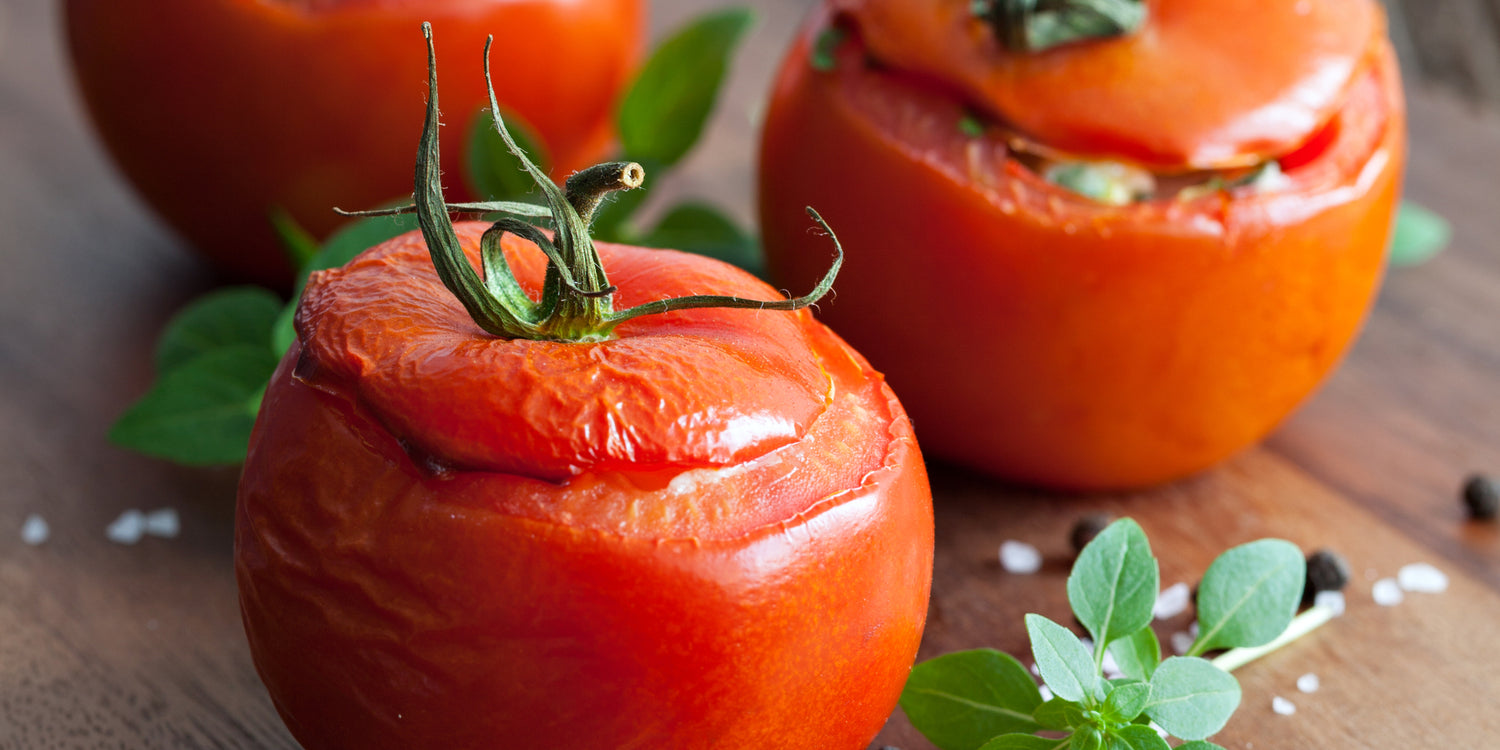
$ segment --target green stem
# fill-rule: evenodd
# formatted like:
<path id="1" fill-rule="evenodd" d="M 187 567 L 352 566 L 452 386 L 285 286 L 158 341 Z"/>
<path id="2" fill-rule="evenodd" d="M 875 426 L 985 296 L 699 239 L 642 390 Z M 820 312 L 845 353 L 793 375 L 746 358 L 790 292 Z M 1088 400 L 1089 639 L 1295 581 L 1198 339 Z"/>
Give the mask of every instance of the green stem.
<path id="1" fill-rule="evenodd" d="M 1017 52 L 1038 52 L 1060 45 L 1089 40 L 1115 37 L 1133 33 L 1144 23 L 1147 11 L 1144 0 L 972 0 L 973 13 L 991 24 L 999 41 L 1010 50 Z"/>
<path id="2" fill-rule="evenodd" d="M 1281 648 L 1306 635 L 1331 620 L 1334 616 L 1333 609 L 1321 605 L 1312 607 L 1294 618 L 1282 634 L 1270 642 L 1261 646 L 1230 649 L 1212 660 L 1213 664 L 1228 672 L 1232 671 Z"/>

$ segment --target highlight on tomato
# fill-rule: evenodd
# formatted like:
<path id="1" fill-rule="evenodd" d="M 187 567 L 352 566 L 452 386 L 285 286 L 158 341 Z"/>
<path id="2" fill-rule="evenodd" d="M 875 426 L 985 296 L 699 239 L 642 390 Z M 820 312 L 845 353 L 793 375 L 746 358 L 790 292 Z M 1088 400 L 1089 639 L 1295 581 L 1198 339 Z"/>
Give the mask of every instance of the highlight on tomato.
<path id="1" fill-rule="evenodd" d="M 236 279 L 286 287 L 296 271 L 273 227 L 272 215 L 281 215 L 322 238 L 344 221 L 330 210 L 334 205 L 376 205 L 409 193 L 411 176 L 407 154 L 420 133 L 406 114 L 422 95 L 423 77 L 391 52 L 426 19 L 449 38 L 477 50 L 488 33 L 506 34 L 496 62 L 507 74 L 496 81 L 499 102 L 531 126 L 549 154 L 554 173 L 564 175 L 590 164 L 612 144 L 612 108 L 638 62 L 645 31 L 645 0 L 157 0 L 147 5 L 115 0 L 66 0 L 64 7 L 69 51 L 78 85 L 98 133 L 119 168 L 150 206 L 212 264 Z M 455 175 L 461 172 L 461 146 L 484 101 L 477 65 L 454 75 L 464 94 L 450 101 L 443 140 L 450 155 L 444 169 Z"/>
<path id="2" fill-rule="evenodd" d="M 910 422 L 882 377 L 805 308 L 829 289 L 839 261 L 806 297 L 787 300 L 741 269 L 699 255 L 591 242 L 587 227 L 603 196 L 641 181 L 641 166 L 622 161 L 582 170 L 560 190 L 504 136 L 539 188 L 547 207 L 498 202 L 466 209 L 501 212 L 497 221 L 451 223 L 440 187 L 436 74 L 429 30 L 430 91 L 414 205 L 421 227 L 310 278 L 297 315 L 297 336 L 265 394 L 238 492 L 235 559 L 244 622 L 256 668 L 293 735 L 308 750 L 445 748 L 713 748 L 786 747 L 861 750 L 874 738 L 898 699 L 921 638 L 930 584 L 933 538 L 930 491 Z"/>
<path id="3" fill-rule="evenodd" d="M 1260 440 L 1321 383 L 1351 344 L 1378 286 L 1406 154 L 1402 93 L 1382 10 L 1373 0 L 1122 0 L 1035 2 L 1023 0 L 825 0 L 811 15 L 784 62 L 772 93 L 761 145 L 758 200 L 772 281 L 793 286 L 815 274 L 816 240 L 787 218 L 790 207 L 813 204 L 838 228 L 851 256 L 836 299 L 822 305 L 821 317 L 884 371 L 910 411 L 928 453 L 1018 482 L 1064 489 L 1127 488 L 1170 480 L 1205 468 Z"/>

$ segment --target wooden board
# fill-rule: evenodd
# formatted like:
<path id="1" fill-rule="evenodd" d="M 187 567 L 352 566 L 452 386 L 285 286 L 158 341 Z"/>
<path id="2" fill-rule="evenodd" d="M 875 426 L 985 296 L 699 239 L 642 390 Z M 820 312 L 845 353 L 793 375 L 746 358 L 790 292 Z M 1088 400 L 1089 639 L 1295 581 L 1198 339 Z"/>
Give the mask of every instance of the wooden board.
<path id="1" fill-rule="evenodd" d="M 1413 90 L 1410 194 L 1455 221 L 1455 247 L 1427 266 L 1392 273 L 1362 340 L 1327 388 L 1267 443 L 1202 476 L 1142 494 L 1081 498 L 1016 491 L 956 469 L 933 467 L 939 543 L 931 618 L 922 657 L 976 645 L 1022 650 L 1021 614 L 1034 610 L 1066 621 L 1067 531 L 1078 513 L 1099 507 L 1136 516 L 1152 536 L 1167 582 L 1192 582 L 1215 553 L 1229 545 L 1268 534 L 1343 551 L 1355 566 L 1349 613 L 1304 641 L 1242 671 L 1245 705 L 1219 739 L 1229 748 L 1352 748 L 1487 747 L 1500 746 L 1499 657 L 1488 642 L 1500 619 L 1500 527 L 1465 522 L 1456 494 L 1465 474 L 1483 469 L 1500 474 L 1500 209 L 1500 120 L 1441 95 Z M 91 138 L 64 73 L 54 5 L 37 0 L 0 4 L 0 320 L 0 647 L 0 748 L 295 748 L 252 670 L 239 623 L 230 565 L 234 472 L 180 469 L 121 451 L 103 440 L 108 424 L 150 381 L 150 345 L 162 323 L 178 305 L 211 287 L 214 278 L 133 199 Z M 755 106 L 805 2 L 778 0 L 762 4 L 763 25 L 746 52 L 711 139 L 669 191 L 704 193 L 748 218 Z M 1375 606 L 1369 595 L 1370 576 L 1388 576 L 1415 560 L 1435 563 L 1453 577 L 1447 594 L 1414 595 L 1394 609 Z M 103 530 L 123 509 L 175 507 L 182 515 L 182 536 L 123 547 L 106 541 Z M 1048 557 L 1042 574 L 1021 578 L 1000 571 L 995 548 L 1008 537 L 1036 543 Z M 897 713 L 874 747 L 929 748 Z M 31 512 L 49 520 L 52 538 L 39 548 L 20 544 L 18 529 Z M 658 29 L 686 16 L 702 3 L 678 0 L 657 5 Z M 1313 695 L 1297 693 L 1293 682 L 1306 671 L 1320 675 L 1323 688 Z M 1298 705 L 1295 716 L 1274 715 L 1269 702 L 1278 694 Z M 1164 635 L 1186 622 L 1162 623 Z"/>

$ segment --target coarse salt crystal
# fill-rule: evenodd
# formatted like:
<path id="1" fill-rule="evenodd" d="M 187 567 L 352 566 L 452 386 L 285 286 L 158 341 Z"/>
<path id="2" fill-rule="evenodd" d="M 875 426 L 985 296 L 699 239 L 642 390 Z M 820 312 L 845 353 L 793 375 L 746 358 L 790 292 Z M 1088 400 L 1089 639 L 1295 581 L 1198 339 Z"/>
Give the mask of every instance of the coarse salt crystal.
<path id="1" fill-rule="evenodd" d="M 1314 606 L 1323 606 L 1329 608 L 1335 617 L 1343 615 L 1346 609 L 1346 600 L 1342 591 L 1322 591 L 1315 594 L 1314 601 Z"/>
<path id="2" fill-rule="evenodd" d="M 177 511 L 172 508 L 164 508 L 145 514 L 143 526 L 144 533 L 154 536 L 165 538 L 175 538 L 180 530 L 180 521 Z"/>
<path id="3" fill-rule="evenodd" d="M 1191 591 L 1186 583 L 1179 582 L 1160 592 L 1153 607 L 1153 617 L 1159 620 L 1172 618 L 1184 612 L 1190 603 Z"/>
<path id="4" fill-rule="evenodd" d="M 1372 588 L 1372 597 L 1378 605 L 1390 607 L 1400 604 L 1404 598 L 1404 594 L 1397 580 L 1393 578 L 1384 578 L 1375 582 Z"/>
<path id="5" fill-rule="evenodd" d="M 1042 556 L 1035 546 L 1014 540 L 1007 540 L 1000 545 L 999 552 L 1000 563 L 1007 572 L 1015 574 L 1033 574 L 1040 570 L 1042 563 Z"/>
<path id="6" fill-rule="evenodd" d="M 145 530 L 145 516 L 138 510 L 132 509 L 124 512 L 106 528 L 106 535 L 109 540 L 121 544 L 132 545 L 139 542 Z"/>
<path id="7" fill-rule="evenodd" d="M 21 530 L 22 541 L 26 544 L 34 546 L 44 543 L 50 535 L 50 528 L 46 520 L 36 514 L 31 514 L 24 521 Z"/>
<path id="8" fill-rule="evenodd" d="M 1186 632 L 1173 632 L 1170 637 L 1170 642 L 1174 652 L 1178 655 L 1186 654 L 1191 648 L 1195 639 L 1193 636 Z"/>
<path id="9" fill-rule="evenodd" d="M 1272 702 L 1272 708 L 1275 713 L 1280 715 L 1287 716 L 1295 714 L 1296 710 L 1296 706 L 1288 700 L 1276 695 Z"/>
<path id="10" fill-rule="evenodd" d="M 1313 673 L 1307 673 L 1298 678 L 1296 684 L 1299 691 L 1310 694 L 1316 692 L 1320 687 L 1320 680 L 1317 674 Z"/>
<path id="11" fill-rule="evenodd" d="M 1043 702 L 1050 700 L 1054 697 L 1053 693 L 1049 687 L 1045 685 L 1041 685 L 1039 688 L 1039 692 L 1042 698 Z"/>
<path id="12" fill-rule="evenodd" d="M 1447 590 L 1449 582 L 1448 577 L 1442 571 L 1427 563 L 1415 563 L 1404 566 L 1399 570 L 1397 578 L 1400 588 L 1409 592 L 1434 593 L 1441 593 Z"/>

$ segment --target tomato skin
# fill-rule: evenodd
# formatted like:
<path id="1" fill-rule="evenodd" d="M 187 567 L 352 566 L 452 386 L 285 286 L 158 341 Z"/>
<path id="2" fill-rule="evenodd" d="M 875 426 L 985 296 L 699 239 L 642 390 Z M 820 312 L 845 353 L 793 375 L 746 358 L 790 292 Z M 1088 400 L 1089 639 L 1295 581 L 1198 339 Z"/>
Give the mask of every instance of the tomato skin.
<path id="1" fill-rule="evenodd" d="M 775 282 L 795 287 L 813 274 L 818 251 L 802 229 L 781 219 L 792 206 L 813 205 L 839 230 L 850 259 L 834 299 L 821 305 L 820 317 L 882 368 L 910 411 L 927 452 L 1021 483 L 1073 490 L 1128 488 L 1167 481 L 1203 469 L 1262 438 L 1323 380 L 1355 336 L 1377 287 L 1405 157 L 1401 92 L 1389 44 L 1377 41 L 1347 94 L 1349 100 L 1308 152 L 1297 154 L 1289 189 L 1265 194 L 1221 193 L 1194 200 L 1160 200 L 1120 207 L 1099 205 L 1049 184 L 1008 157 L 1001 136 L 968 139 L 958 129 L 964 105 L 928 82 L 865 69 L 857 37 L 843 46 L 836 71 L 819 73 L 808 64 L 809 46 L 829 17 L 816 12 L 782 67 L 767 114 L 760 160 L 760 207 L 769 266 Z"/>
<path id="2" fill-rule="evenodd" d="M 493 470 L 435 469 L 442 460 L 409 453 L 410 441 L 358 394 L 355 379 L 306 343 L 330 334 L 311 310 L 298 322 L 302 341 L 287 355 L 267 391 L 240 487 L 236 529 L 236 568 L 245 625 L 258 671 L 293 734 L 304 748 L 644 748 L 793 747 L 858 750 L 868 745 L 896 703 L 920 640 L 929 590 L 933 546 L 931 500 L 923 464 L 901 405 L 863 359 L 805 313 L 775 314 L 795 321 L 838 394 L 798 440 L 729 466 L 591 468 L 558 482 Z M 671 253 L 600 247 L 607 266 L 630 252 L 694 287 L 770 292 L 738 271 L 673 273 L 682 264 L 701 270 L 718 263 Z M 753 335 L 772 312 L 685 311 L 662 328 L 740 328 Z M 538 253 L 510 242 L 511 263 L 526 284 L 535 282 Z M 410 234 L 376 251 L 382 264 L 421 240 Z M 659 382 L 669 411 L 692 380 Z M 461 383 L 448 394 L 460 402 L 483 403 L 484 391 Z M 383 329 L 401 349 L 408 320 L 397 319 Z M 566 413 L 564 382 L 541 399 Z M 460 223 L 459 235 L 472 253 L 480 229 Z M 638 329 L 620 338 L 671 338 L 683 335 Z M 392 288 L 408 285 L 404 267 L 390 275 Z M 472 327 L 471 339 L 502 347 Z M 401 301 L 425 310 L 431 301 Z"/>
<path id="3" fill-rule="evenodd" d="M 459 49 L 481 50 L 487 33 L 498 36 L 491 54 L 498 99 L 537 129 L 562 176 L 593 162 L 612 142 L 612 106 L 638 60 L 645 22 L 643 0 L 470 0 L 368 2 L 364 0 L 155 0 L 149 4 L 103 0 L 66 0 L 68 45 L 81 93 L 103 142 L 126 177 L 153 208 L 214 266 L 239 279 L 287 287 L 293 271 L 268 219 L 277 206 L 319 238 L 344 222 L 331 208 L 363 209 L 411 195 L 411 161 L 423 121 L 411 113 L 425 100 L 425 73 L 409 63 L 420 48 L 419 23 L 431 20 L 437 34 Z M 468 127 L 486 99 L 480 65 L 457 66 L 445 76 L 443 149 L 455 199 L 465 199 L 459 179 Z"/>

